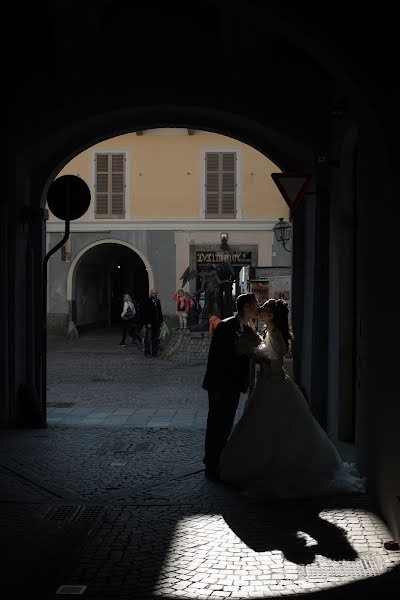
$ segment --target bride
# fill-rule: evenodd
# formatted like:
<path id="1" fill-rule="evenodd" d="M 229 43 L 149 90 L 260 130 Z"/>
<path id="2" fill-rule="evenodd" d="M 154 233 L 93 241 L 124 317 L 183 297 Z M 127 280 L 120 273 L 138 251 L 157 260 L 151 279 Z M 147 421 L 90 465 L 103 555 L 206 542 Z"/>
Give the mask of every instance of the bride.
<path id="1" fill-rule="evenodd" d="M 239 338 L 237 352 L 242 353 L 251 353 L 260 366 L 257 382 L 244 413 L 224 448 L 220 458 L 220 480 L 237 486 L 248 494 L 282 498 L 302 498 L 338 494 L 365 493 L 365 480 L 359 476 L 354 465 L 344 462 L 336 448 L 312 414 L 306 400 L 297 385 L 283 372 L 283 359 L 286 353 L 291 335 L 289 327 L 287 303 L 282 300 L 268 300 L 260 308 L 259 316 L 266 322 L 267 330 L 264 338 L 254 331 Z"/>

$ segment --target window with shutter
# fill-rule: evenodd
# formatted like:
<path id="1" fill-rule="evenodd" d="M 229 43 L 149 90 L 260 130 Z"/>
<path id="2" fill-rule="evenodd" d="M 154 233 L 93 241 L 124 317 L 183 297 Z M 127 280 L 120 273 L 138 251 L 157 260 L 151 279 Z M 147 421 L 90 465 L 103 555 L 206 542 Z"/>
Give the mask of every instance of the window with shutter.
<path id="1" fill-rule="evenodd" d="M 112 153 L 106 154 L 96 153 L 95 158 L 95 217 L 100 219 L 103 218 L 110 218 L 121 219 L 125 217 L 125 163 L 126 159 L 125 154 L 121 153 L 116 154 Z"/>
<path id="2" fill-rule="evenodd" d="M 236 218 L 236 165 L 237 157 L 235 152 L 207 152 L 205 157 L 206 165 L 206 178 L 205 187 L 206 209 L 206 218 L 224 218 L 228 219 Z"/>

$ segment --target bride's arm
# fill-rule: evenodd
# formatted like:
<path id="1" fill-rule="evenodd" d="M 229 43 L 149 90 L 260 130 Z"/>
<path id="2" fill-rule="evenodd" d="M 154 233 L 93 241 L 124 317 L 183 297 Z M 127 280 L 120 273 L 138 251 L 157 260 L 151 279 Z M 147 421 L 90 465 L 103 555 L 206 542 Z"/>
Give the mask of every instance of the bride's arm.
<path id="1" fill-rule="evenodd" d="M 258 340 L 258 344 L 252 349 L 251 356 L 257 364 L 270 364 L 270 359 L 266 351 L 266 347 L 262 335 L 258 332 L 254 325 L 254 331 L 257 336 Z"/>
<path id="2" fill-rule="evenodd" d="M 252 355 L 256 363 L 261 364 L 270 364 L 270 357 L 268 354 L 267 350 L 266 345 L 262 337 L 260 335 L 260 342 L 256 348 L 254 348 Z"/>

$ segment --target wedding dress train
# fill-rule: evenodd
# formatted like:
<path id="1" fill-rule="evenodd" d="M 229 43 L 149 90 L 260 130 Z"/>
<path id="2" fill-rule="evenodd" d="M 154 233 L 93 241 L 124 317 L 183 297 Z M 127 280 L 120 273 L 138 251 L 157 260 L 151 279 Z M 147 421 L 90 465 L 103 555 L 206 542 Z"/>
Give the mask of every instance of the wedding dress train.
<path id="1" fill-rule="evenodd" d="M 283 359 L 286 349 L 285 343 L 279 331 L 273 329 L 257 347 L 256 352 L 269 358 L 270 364 L 262 364 L 255 388 L 242 417 L 230 437 L 220 457 L 220 476 L 223 481 L 236 485 L 250 494 L 282 498 L 297 498 L 365 492 L 365 479 L 360 477 L 355 466 L 344 461 L 326 433 L 313 416 L 305 398 L 293 380 L 283 373 Z"/>

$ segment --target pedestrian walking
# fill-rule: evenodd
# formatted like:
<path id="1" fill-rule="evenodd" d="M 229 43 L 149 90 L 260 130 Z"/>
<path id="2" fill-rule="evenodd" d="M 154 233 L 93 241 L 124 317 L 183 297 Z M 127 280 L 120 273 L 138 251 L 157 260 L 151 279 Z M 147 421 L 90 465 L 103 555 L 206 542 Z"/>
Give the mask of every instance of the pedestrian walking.
<path id="1" fill-rule="evenodd" d="M 150 290 L 150 296 L 143 305 L 143 320 L 146 328 L 145 339 L 145 356 L 151 357 L 156 357 L 158 354 L 160 339 L 160 332 L 161 326 L 164 321 L 160 300 L 158 298 L 158 291 L 154 288 Z"/>
<path id="2" fill-rule="evenodd" d="M 121 346 L 125 346 L 126 339 L 127 333 L 132 339 L 132 344 L 136 338 L 138 340 L 141 342 L 141 338 L 137 332 L 137 326 L 139 315 L 137 311 L 134 303 L 130 294 L 125 292 L 123 295 L 123 309 L 121 314 L 122 324 L 122 337 L 120 343 Z"/>

